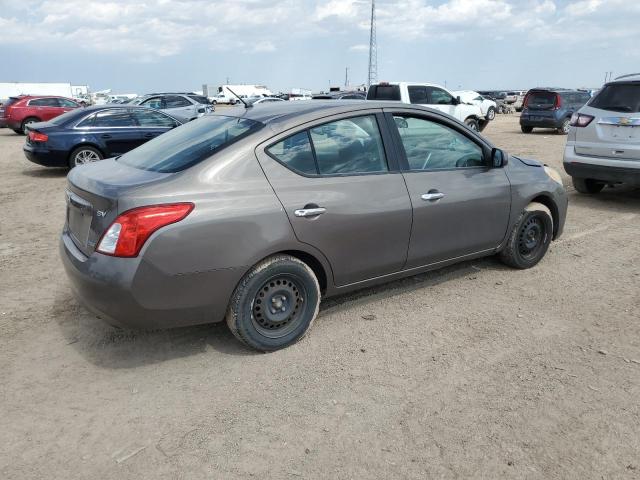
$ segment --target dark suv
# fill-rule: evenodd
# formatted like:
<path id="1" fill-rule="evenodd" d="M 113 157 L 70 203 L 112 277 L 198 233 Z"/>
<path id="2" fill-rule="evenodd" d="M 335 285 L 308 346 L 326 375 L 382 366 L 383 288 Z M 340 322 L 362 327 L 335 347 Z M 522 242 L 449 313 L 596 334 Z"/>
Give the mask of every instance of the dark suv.
<path id="1" fill-rule="evenodd" d="M 523 133 L 531 133 L 534 128 L 549 128 L 556 129 L 557 133 L 565 135 L 569 133 L 570 125 L 571 115 L 589 101 L 590 97 L 589 93 L 577 90 L 559 89 L 537 88 L 529 91 L 526 96 L 523 103 L 523 109 L 520 118 L 521 129 Z"/>

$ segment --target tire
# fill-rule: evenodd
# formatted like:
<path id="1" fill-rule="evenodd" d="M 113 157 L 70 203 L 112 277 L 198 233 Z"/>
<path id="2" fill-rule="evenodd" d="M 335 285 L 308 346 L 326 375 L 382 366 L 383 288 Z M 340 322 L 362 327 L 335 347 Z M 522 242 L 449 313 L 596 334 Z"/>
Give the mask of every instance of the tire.
<path id="1" fill-rule="evenodd" d="M 604 188 L 605 184 L 596 181 L 591 179 L 587 179 L 579 178 L 572 177 L 572 182 L 574 187 L 579 193 L 586 194 L 596 194 L 600 192 Z"/>
<path id="2" fill-rule="evenodd" d="M 23 135 L 23 133 L 21 129 L 12 129 L 15 133 L 19 135 Z"/>
<path id="3" fill-rule="evenodd" d="M 487 112 L 486 117 L 488 121 L 492 121 L 494 120 L 496 115 L 496 111 L 494 107 L 490 107 Z"/>
<path id="4" fill-rule="evenodd" d="M 507 265 L 519 269 L 525 269 L 533 267 L 543 258 L 547 251 L 553 235 L 553 220 L 551 212 L 545 205 L 535 202 L 531 202 L 522 213 L 511 232 L 506 245 L 499 255 L 500 260 Z"/>
<path id="5" fill-rule="evenodd" d="M 73 150 L 69 157 L 69 167 L 70 169 L 87 163 L 91 163 L 97 161 L 102 160 L 104 157 L 101 151 L 96 148 L 91 146 L 86 145 L 77 148 Z"/>
<path id="6" fill-rule="evenodd" d="M 29 117 L 25 119 L 24 119 L 22 123 L 21 122 L 20 134 L 25 135 L 27 134 L 26 127 L 29 124 L 40 122 L 39 118 L 33 117 Z"/>
<path id="7" fill-rule="evenodd" d="M 472 130 L 478 132 L 480 131 L 479 124 L 477 120 L 473 118 L 467 118 L 464 122 L 467 127 Z"/>
<path id="8" fill-rule="evenodd" d="M 523 133 L 528 134 L 532 132 L 533 131 L 533 127 L 527 126 L 521 126 L 521 130 Z"/>
<path id="9" fill-rule="evenodd" d="M 556 130 L 557 134 L 562 135 L 568 135 L 570 128 L 570 119 L 566 117 L 563 122 L 561 126 L 561 127 Z"/>
<path id="10" fill-rule="evenodd" d="M 242 279 L 232 295 L 226 316 L 226 321 L 233 335 L 244 344 L 260 351 L 273 351 L 289 346 L 302 338 L 313 324 L 318 312 L 321 294 L 318 280 L 310 267 L 297 258 L 287 255 L 275 255 L 262 261 L 251 269 Z"/>

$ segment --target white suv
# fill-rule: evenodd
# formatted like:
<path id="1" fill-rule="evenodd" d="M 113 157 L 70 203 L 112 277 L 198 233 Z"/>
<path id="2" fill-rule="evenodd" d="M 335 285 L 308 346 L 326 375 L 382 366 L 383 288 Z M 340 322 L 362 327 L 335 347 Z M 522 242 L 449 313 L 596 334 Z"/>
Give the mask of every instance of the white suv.
<path id="1" fill-rule="evenodd" d="M 446 113 L 464 123 L 472 130 L 482 131 L 488 123 L 479 106 L 463 103 L 458 97 L 439 85 L 426 83 L 396 82 L 381 82 L 370 86 L 367 95 L 367 100 L 386 100 L 414 104 L 421 104 Z"/>
<path id="2" fill-rule="evenodd" d="M 497 105 L 495 101 L 486 98 L 477 92 L 468 90 L 463 91 L 456 91 L 452 93 L 460 98 L 463 102 L 476 105 L 480 107 L 482 114 L 488 121 L 494 120 L 496 115 Z"/>
<path id="3" fill-rule="evenodd" d="M 582 193 L 598 193 L 606 184 L 621 183 L 640 186 L 640 74 L 622 76 L 606 84 L 588 103 L 573 114 L 564 154 L 564 169 L 572 178 L 575 189 Z"/>

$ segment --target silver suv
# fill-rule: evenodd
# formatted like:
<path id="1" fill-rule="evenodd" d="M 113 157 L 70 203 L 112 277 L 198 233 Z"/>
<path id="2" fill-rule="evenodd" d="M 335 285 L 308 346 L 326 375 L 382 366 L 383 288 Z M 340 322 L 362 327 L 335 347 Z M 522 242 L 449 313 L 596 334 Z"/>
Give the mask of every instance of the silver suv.
<path id="1" fill-rule="evenodd" d="M 149 95 L 143 100 L 139 104 L 143 106 L 160 110 L 182 121 L 190 121 L 201 116 L 214 111 L 215 107 L 206 97 L 192 93 L 158 93 Z"/>
<path id="2" fill-rule="evenodd" d="M 640 74 L 633 74 L 620 77 L 606 84 L 588 103 L 572 116 L 570 130 L 564 154 L 564 169 L 572 178 L 574 186 L 578 192 L 592 194 L 600 192 L 605 185 L 619 183 L 640 185 Z"/>

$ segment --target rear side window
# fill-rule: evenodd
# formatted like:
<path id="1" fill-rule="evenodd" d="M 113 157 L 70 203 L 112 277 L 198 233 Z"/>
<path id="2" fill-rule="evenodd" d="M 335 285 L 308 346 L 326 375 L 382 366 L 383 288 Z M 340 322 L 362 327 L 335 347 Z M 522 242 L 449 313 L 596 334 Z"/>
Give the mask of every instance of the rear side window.
<path id="1" fill-rule="evenodd" d="M 640 112 L 640 83 L 621 83 L 619 84 L 610 84 L 605 86 L 593 99 L 589 105 L 594 108 L 618 112 L 629 113 L 636 113 Z"/>
<path id="2" fill-rule="evenodd" d="M 247 119 L 215 115 L 203 117 L 196 121 L 190 122 L 166 133 L 121 156 L 118 160 L 127 165 L 144 170 L 169 173 L 176 172 L 186 169 L 207 159 L 228 146 L 262 128 L 262 123 Z"/>
<path id="3" fill-rule="evenodd" d="M 397 85 L 372 85 L 369 89 L 367 96 L 367 100 L 378 100 L 399 101 L 401 100 L 400 87 Z"/>
<path id="4" fill-rule="evenodd" d="M 188 100 L 183 97 L 179 96 L 166 96 L 165 99 L 165 108 L 169 109 L 170 108 L 177 108 L 190 106 L 192 104 Z"/>
<path id="5" fill-rule="evenodd" d="M 415 104 L 430 104 L 427 88 L 426 86 L 418 86 L 412 85 L 414 86 L 408 86 L 408 90 L 410 101 L 410 103 Z"/>
<path id="6" fill-rule="evenodd" d="M 38 99 L 33 99 L 29 101 L 29 106 L 38 106 L 53 107 L 57 107 L 59 106 L 56 98 L 40 98 Z"/>
<path id="7" fill-rule="evenodd" d="M 378 128 L 375 116 L 371 115 L 340 120 L 309 129 L 315 153 L 320 175 L 371 173 L 388 171 L 382 140 Z"/>
<path id="8" fill-rule="evenodd" d="M 128 111 L 123 109 L 124 110 L 112 111 L 102 111 L 97 113 L 93 122 L 93 127 L 127 127 L 136 126 L 131 114 Z"/>
<path id="9" fill-rule="evenodd" d="M 308 133 L 307 131 L 303 131 L 287 138 L 284 140 L 268 148 L 267 152 L 273 157 L 284 164 L 291 169 L 297 172 L 309 175 L 313 175 L 317 174 L 317 170 Z"/>

